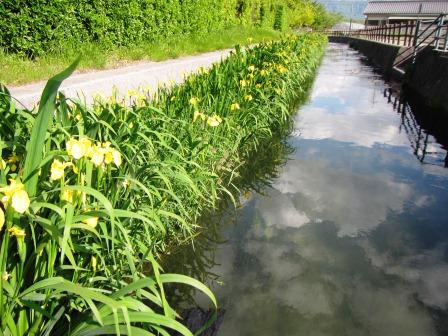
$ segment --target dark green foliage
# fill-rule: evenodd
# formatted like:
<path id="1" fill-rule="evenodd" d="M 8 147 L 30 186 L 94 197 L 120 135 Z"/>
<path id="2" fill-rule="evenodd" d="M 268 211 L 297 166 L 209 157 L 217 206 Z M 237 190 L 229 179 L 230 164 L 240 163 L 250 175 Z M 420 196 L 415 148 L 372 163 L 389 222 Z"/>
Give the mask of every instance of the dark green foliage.
<path id="1" fill-rule="evenodd" d="M 275 13 L 274 24 L 273 28 L 277 30 L 282 30 L 283 26 L 283 6 L 281 5 L 277 5 L 275 9 Z"/>
<path id="2" fill-rule="evenodd" d="M 222 28 L 236 22 L 234 15 L 229 15 L 227 2 L 212 0 L 83 0 L 76 1 L 63 0 L 1 0 L 0 8 L 0 47 L 8 52 L 24 55 L 31 58 L 50 51 L 57 50 L 59 46 L 75 45 L 81 42 L 98 42 L 105 46 L 127 45 L 144 41 L 155 41 L 173 35 L 179 35 L 193 32 L 199 33 Z"/>
<path id="3" fill-rule="evenodd" d="M 265 12 L 265 8 L 263 4 L 261 4 L 259 10 L 259 19 L 258 17 L 259 23 L 258 21 L 259 26 L 262 26 L 265 20 L 266 13 Z"/>
<path id="4" fill-rule="evenodd" d="M 68 50 L 79 50 L 79 45 L 93 43 L 106 50 L 122 46 L 129 46 L 160 41 L 173 36 L 182 36 L 192 33 L 198 35 L 240 24 L 248 26 L 261 26 L 281 30 L 290 26 L 305 26 L 317 21 L 316 14 L 325 15 L 308 0 L 154 0 L 0 0 L 0 50 L 10 54 L 16 54 L 32 59 L 42 55 L 61 53 Z"/>
<path id="5" fill-rule="evenodd" d="M 316 3 L 314 7 L 315 13 L 316 13 L 313 25 L 313 28 L 318 29 L 325 29 L 331 27 L 337 23 L 343 21 L 344 17 L 340 13 L 334 12 L 327 12 L 322 4 Z"/>

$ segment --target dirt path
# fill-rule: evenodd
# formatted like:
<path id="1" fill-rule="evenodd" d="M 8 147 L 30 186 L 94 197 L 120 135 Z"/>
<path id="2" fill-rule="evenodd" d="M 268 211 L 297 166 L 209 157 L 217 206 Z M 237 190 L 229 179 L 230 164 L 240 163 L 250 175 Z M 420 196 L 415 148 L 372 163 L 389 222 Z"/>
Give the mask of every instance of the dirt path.
<path id="1" fill-rule="evenodd" d="M 160 62 L 143 62 L 138 64 L 115 69 L 90 72 L 73 75 L 62 84 L 61 89 L 68 97 L 77 97 L 79 93 L 83 93 L 87 103 L 91 103 L 91 97 L 96 94 L 100 93 L 106 96 L 111 95 L 113 87 L 116 87 L 121 94 L 125 94 L 128 89 L 137 89 L 139 86 L 155 88 L 160 84 L 174 82 L 178 83 L 182 82 L 185 74 L 196 71 L 201 67 L 206 68 L 225 57 L 229 54 L 230 49 L 206 53 L 200 55 L 184 57 Z M 31 108 L 39 99 L 42 91 L 45 85 L 45 81 L 36 83 L 9 88 L 12 96 L 22 103 L 26 107 Z"/>

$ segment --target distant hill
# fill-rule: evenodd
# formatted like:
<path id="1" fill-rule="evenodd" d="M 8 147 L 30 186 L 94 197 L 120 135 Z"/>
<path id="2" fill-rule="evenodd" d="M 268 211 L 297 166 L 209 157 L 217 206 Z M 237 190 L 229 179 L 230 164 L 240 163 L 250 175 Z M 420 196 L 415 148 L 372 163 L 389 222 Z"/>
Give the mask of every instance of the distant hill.
<path id="1" fill-rule="evenodd" d="M 341 13 L 343 15 L 347 18 L 351 17 L 355 19 L 359 19 L 364 18 L 363 12 L 367 5 L 368 0 L 352 0 L 354 1 L 346 0 L 317 0 L 317 2 L 323 4 L 328 11 Z"/>

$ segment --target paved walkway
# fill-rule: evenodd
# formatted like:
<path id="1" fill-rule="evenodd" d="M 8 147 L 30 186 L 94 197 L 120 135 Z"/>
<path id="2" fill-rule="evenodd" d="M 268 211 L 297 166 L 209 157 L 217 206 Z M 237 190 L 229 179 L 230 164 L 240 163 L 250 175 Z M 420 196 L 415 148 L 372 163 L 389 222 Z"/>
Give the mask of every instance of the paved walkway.
<path id="1" fill-rule="evenodd" d="M 93 95 L 100 93 L 106 96 L 110 96 L 112 92 L 113 87 L 116 87 L 121 94 L 125 94 L 128 89 L 137 89 L 139 86 L 157 88 L 158 84 L 168 84 L 172 81 L 179 83 L 183 81 L 184 75 L 196 71 L 201 67 L 205 68 L 210 67 L 213 63 L 221 60 L 229 55 L 230 49 L 195 55 L 159 62 L 141 62 L 133 65 L 115 69 L 90 72 L 73 75 L 62 83 L 61 90 L 69 97 L 77 97 L 79 92 L 83 92 L 86 98 L 87 103 L 90 103 Z M 37 83 L 9 88 L 11 95 L 21 102 L 26 107 L 31 108 L 39 99 L 46 82 L 42 81 Z"/>

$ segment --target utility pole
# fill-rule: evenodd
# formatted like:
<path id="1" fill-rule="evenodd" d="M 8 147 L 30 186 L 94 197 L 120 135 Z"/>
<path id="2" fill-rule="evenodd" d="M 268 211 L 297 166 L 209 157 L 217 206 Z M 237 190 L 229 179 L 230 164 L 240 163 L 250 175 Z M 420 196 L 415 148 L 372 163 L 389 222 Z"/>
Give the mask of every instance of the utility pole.
<path id="1" fill-rule="evenodd" d="M 351 6 L 350 13 L 350 19 L 349 30 L 350 32 L 352 28 L 352 24 L 353 10 L 353 2 L 351 2 L 350 5 Z"/>

